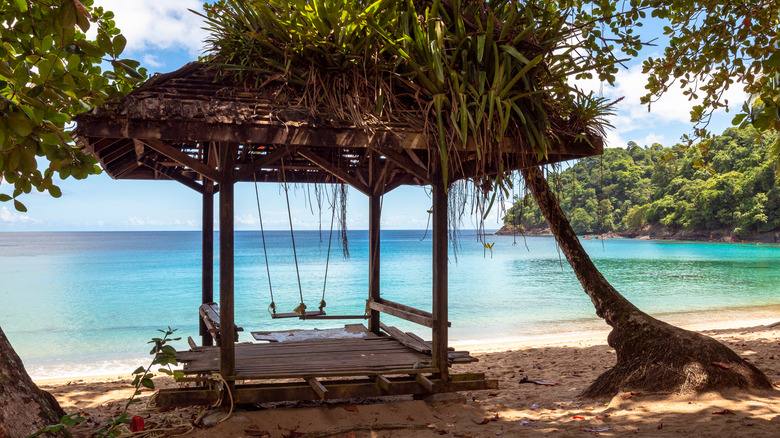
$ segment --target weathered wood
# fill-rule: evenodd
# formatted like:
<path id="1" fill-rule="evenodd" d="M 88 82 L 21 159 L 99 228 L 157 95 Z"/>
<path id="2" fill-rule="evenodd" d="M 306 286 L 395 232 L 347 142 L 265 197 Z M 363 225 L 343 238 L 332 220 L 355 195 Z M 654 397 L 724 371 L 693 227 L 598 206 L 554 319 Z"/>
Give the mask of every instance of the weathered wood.
<path id="1" fill-rule="evenodd" d="M 305 315 L 293 312 L 283 313 L 274 313 L 270 316 L 274 319 L 297 318 L 304 319 L 317 316 L 324 315 L 324 311 L 306 311 Z"/>
<path id="2" fill-rule="evenodd" d="M 374 150 L 382 154 L 397 165 L 426 184 L 430 184 L 431 178 L 426 168 L 416 163 L 410 158 L 409 158 L 402 153 L 404 152 L 387 149 L 382 150 L 375 148 Z"/>
<path id="3" fill-rule="evenodd" d="M 234 296 L 234 183 L 233 178 L 234 156 L 234 150 L 229 143 L 221 143 L 219 147 L 220 187 L 219 203 L 220 219 L 219 233 L 220 245 L 220 325 L 220 335 L 221 339 L 219 367 L 220 373 L 224 376 L 234 376 L 236 370 L 235 349 Z"/>
<path id="4" fill-rule="evenodd" d="M 204 187 L 189 177 L 185 176 L 175 169 L 156 162 L 149 157 L 141 157 L 138 162 L 143 165 L 151 169 L 157 173 L 165 176 L 172 180 L 176 181 L 202 194 L 204 193 Z"/>
<path id="5" fill-rule="evenodd" d="M 320 382 L 314 377 L 305 379 L 315 393 L 324 401 L 328 400 L 328 389 Z"/>
<path id="6" fill-rule="evenodd" d="M 370 309 L 384 313 L 431 328 L 434 326 L 434 320 L 431 318 L 419 315 L 419 314 L 407 312 L 406 311 L 377 302 L 371 301 L 369 304 Z"/>
<path id="7" fill-rule="evenodd" d="M 430 344 L 424 342 L 420 342 L 395 327 L 389 327 L 384 324 L 381 324 L 381 328 L 391 336 L 403 345 L 425 354 L 430 354 L 432 350 Z"/>
<path id="8" fill-rule="evenodd" d="M 219 306 L 214 302 L 209 302 L 201 305 L 199 309 L 199 313 L 202 321 L 206 328 L 206 333 L 215 340 L 218 346 L 221 342 L 221 325 L 220 323 L 221 319 Z M 238 342 L 238 332 L 243 331 L 242 327 L 233 326 L 235 327 L 235 332 L 234 341 Z"/>
<path id="9" fill-rule="evenodd" d="M 149 147 L 182 165 L 191 169 L 204 177 L 216 182 L 220 182 L 220 175 L 217 171 L 206 164 L 192 157 L 173 146 L 163 141 L 153 138 L 142 138 L 141 140 Z"/>
<path id="10" fill-rule="evenodd" d="M 202 304 L 213 302 L 214 268 L 214 184 L 205 179 L 202 200 L 202 280 L 201 284 L 202 290 Z M 213 345 L 213 340 L 204 321 L 201 317 L 199 320 L 200 333 L 203 346 L 209 346 Z"/>
<path id="11" fill-rule="evenodd" d="M 419 384 L 428 392 L 435 392 L 435 386 L 433 381 L 426 377 L 422 374 L 417 374 L 413 376 L 418 384 Z"/>
<path id="12" fill-rule="evenodd" d="M 360 379 L 327 381 L 328 399 L 333 400 L 364 397 L 377 397 L 391 395 L 418 394 L 430 394 L 414 377 L 394 377 L 374 376 Z M 285 383 L 275 383 L 240 385 L 236 387 L 234 401 L 238 404 L 251 404 L 297 400 L 316 400 L 321 398 L 308 383 L 287 382 Z M 169 407 L 212 404 L 217 398 L 217 391 L 196 388 L 159 389 L 156 399 L 156 405 L 160 407 Z M 430 380 L 436 392 L 471 391 L 475 390 L 498 389 L 498 380 L 485 379 L 485 375 L 471 374 L 463 375 L 452 375 L 450 380 L 445 382 L 434 378 Z M 379 377 L 384 378 L 386 388 L 376 384 Z"/>
<path id="13" fill-rule="evenodd" d="M 448 250 L 448 206 L 446 188 L 444 184 L 440 182 L 432 186 L 433 203 L 432 226 L 432 268 L 433 298 L 432 365 L 440 370 L 439 377 L 446 382 L 448 374 L 448 355 L 447 351 L 448 345 L 448 268 L 447 264 Z"/>
<path id="14" fill-rule="evenodd" d="M 368 277 L 369 289 L 368 293 L 370 302 L 379 300 L 381 295 L 380 284 L 381 235 L 381 196 L 371 195 L 369 198 L 369 270 Z M 375 333 L 379 333 L 380 327 L 380 316 L 379 309 L 369 308 L 369 330 Z"/>
<path id="15" fill-rule="evenodd" d="M 240 168 L 236 173 L 235 180 L 238 181 L 243 181 L 249 179 L 253 179 L 252 176 L 257 172 L 269 166 L 278 162 L 283 158 L 288 157 L 297 151 L 298 147 L 296 146 L 284 146 L 286 147 L 281 147 L 269 153 L 258 158 L 253 158 L 250 163 Z"/>
<path id="16" fill-rule="evenodd" d="M 383 375 L 376 375 L 374 378 L 377 386 L 383 391 L 386 393 L 390 393 L 390 387 L 392 384 L 390 380 L 385 376 Z"/>

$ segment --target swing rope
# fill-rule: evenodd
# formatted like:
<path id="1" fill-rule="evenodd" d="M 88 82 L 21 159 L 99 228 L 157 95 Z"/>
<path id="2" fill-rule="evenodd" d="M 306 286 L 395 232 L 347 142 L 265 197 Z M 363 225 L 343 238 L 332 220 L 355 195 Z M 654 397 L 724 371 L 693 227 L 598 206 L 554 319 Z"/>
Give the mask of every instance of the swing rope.
<path id="1" fill-rule="evenodd" d="M 327 280 L 328 276 L 329 264 L 329 260 L 331 251 L 332 235 L 334 225 L 336 208 L 337 195 L 337 191 L 338 187 L 334 185 L 334 193 L 333 202 L 331 223 L 329 237 L 325 271 L 323 285 L 322 296 L 321 301 L 319 305 L 319 310 L 323 313 L 326 306 L 325 296 Z"/>
<path id="2" fill-rule="evenodd" d="M 268 261 L 266 243 L 264 236 L 264 229 L 263 225 L 259 195 L 258 186 L 255 173 L 253 177 L 255 187 L 257 206 L 260 225 L 261 231 L 261 235 L 262 241 L 268 280 L 271 302 L 268 308 L 269 312 L 273 315 L 277 314 L 276 313 L 276 307 L 273 295 L 273 292 L 270 274 L 269 262 Z"/>
<path id="3" fill-rule="evenodd" d="M 290 227 L 291 237 L 294 256 L 298 286 L 299 288 L 300 304 L 292 311 L 301 315 L 302 319 L 306 319 L 306 305 L 304 304 L 304 300 L 302 292 L 302 287 L 299 270 L 296 247 L 294 238 L 293 225 L 291 215 L 291 210 L 289 201 L 288 188 L 286 178 L 286 174 L 284 166 L 284 159 L 281 160 L 282 168 L 283 186 L 284 188 L 287 206 L 288 216 Z"/>

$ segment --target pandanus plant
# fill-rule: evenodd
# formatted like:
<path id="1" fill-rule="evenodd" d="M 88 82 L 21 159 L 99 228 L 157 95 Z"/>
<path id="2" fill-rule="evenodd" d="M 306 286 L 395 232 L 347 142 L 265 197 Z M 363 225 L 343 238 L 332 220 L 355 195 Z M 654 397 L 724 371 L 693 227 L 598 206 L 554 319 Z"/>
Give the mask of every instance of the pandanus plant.
<path id="1" fill-rule="evenodd" d="M 543 2 L 492 1 L 334 0 L 223 0 L 205 6 L 209 34 L 207 60 L 242 81 L 275 88 L 285 96 L 298 96 L 296 102 L 305 107 L 332 111 L 336 118 L 347 119 L 359 126 L 379 123 L 412 125 L 429 132 L 432 146 L 438 149 L 442 177 L 446 183 L 458 168 L 456 150 L 474 146 L 482 167 L 501 162 L 499 147 L 506 138 L 516 139 L 514 147 L 535 152 L 540 159 L 545 158 L 557 141 L 577 139 L 588 141 L 608 127 L 609 102 L 582 91 L 571 84 L 571 78 L 590 75 L 594 71 L 609 74 L 611 63 L 597 60 L 591 52 L 579 52 L 577 42 L 584 28 L 571 26 L 566 20 L 572 10 Z M 477 180 L 492 188 L 505 187 L 510 181 L 507 173 L 500 173 L 495 181 Z"/>

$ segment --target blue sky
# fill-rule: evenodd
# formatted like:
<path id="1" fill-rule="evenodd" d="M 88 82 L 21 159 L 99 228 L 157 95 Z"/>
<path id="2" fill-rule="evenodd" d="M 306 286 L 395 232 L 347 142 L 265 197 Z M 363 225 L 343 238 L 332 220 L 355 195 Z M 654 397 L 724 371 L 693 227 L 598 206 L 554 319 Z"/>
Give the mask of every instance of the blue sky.
<path id="1" fill-rule="evenodd" d="M 150 230 L 200 230 L 201 198 L 196 192 L 172 181 L 119 181 L 102 174 L 79 181 L 69 179 L 60 183 L 64 195 L 58 199 L 35 192 L 23 198 L 29 212 L 18 214 L 10 203 L 0 203 L 0 231 L 127 231 Z M 202 2 L 197 0 L 95 0 L 96 4 L 115 12 L 117 24 L 129 41 L 124 56 L 138 60 L 151 72 L 168 72 L 196 59 L 201 52 L 205 35 L 200 18 L 187 9 L 202 10 Z M 689 110 L 692 105 L 680 90 L 673 90 L 652 106 L 652 113 L 639 103 L 646 83 L 638 60 L 620 73 L 615 87 L 603 87 L 603 95 L 611 99 L 624 97 L 612 122 L 615 127 L 607 136 L 607 147 L 624 147 L 631 140 L 642 146 L 660 143 L 667 146 L 676 143 L 683 134 L 690 133 Z M 424 187 L 402 187 L 386 195 L 383 202 L 382 228 L 387 229 L 421 229 L 426 227 L 430 198 Z M 284 229 L 289 227 L 283 191 L 276 184 L 260 184 L 260 191 L 265 229 Z M 253 185 L 243 183 L 236 186 L 236 229 L 259 229 Z M 319 221 L 316 206 L 313 215 L 307 203 L 308 196 L 305 187 L 290 191 L 295 229 L 318 229 Z M 368 198 L 352 189 L 349 196 L 348 225 L 350 229 L 368 229 Z M 711 131 L 718 133 L 730 126 L 731 115 L 721 113 L 712 120 Z M 732 108 L 739 108 L 746 97 L 733 86 L 727 97 Z M 499 228 L 500 208 L 495 208 L 485 225 L 489 230 Z M 594 80 L 580 83 L 581 87 L 599 92 L 602 85 Z M 661 49 L 650 48 L 643 51 L 644 56 L 656 55 Z M 323 212 L 323 226 L 329 226 L 329 213 Z M 10 193 L 8 185 L 0 185 L 0 193 Z M 463 223 L 466 228 L 476 222 L 473 218 Z M 653 27 L 646 27 L 645 31 L 653 32 Z"/>

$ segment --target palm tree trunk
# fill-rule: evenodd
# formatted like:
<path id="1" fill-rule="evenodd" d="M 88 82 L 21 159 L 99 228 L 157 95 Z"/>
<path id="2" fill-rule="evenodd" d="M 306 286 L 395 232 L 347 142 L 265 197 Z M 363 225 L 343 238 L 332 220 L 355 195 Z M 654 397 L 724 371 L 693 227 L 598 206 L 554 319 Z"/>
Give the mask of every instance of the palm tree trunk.
<path id="1" fill-rule="evenodd" d="M 622 296 L 600 273 L 584 249 L 560 207 L 557 198 L 550 188 L 540 168 L 533 167 L 521 170 L 527 186 L 548 223 L 558 244 L 595 307 L 597 315 L 605 320 L 612 328 L 607 341 L 616 350 L 617 364 L 601 376 L 582 394 L 589 397 L 613 396 L 620 391 L 626 390 L 683 392 L 716 390 L 731 387 L 750 389 L 773 389 L 772 383 L 762 372 L 722 344 L 711 338 L 667 324 L 644 313 Z"/>

